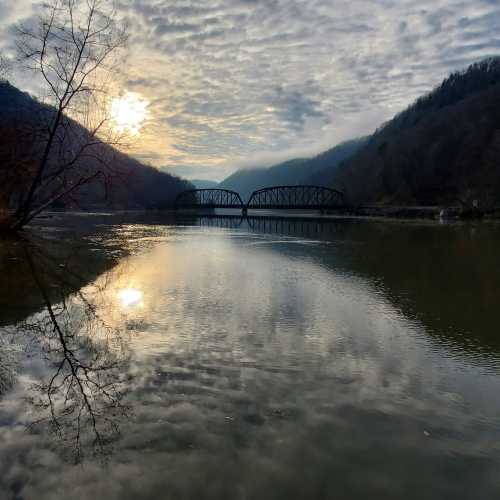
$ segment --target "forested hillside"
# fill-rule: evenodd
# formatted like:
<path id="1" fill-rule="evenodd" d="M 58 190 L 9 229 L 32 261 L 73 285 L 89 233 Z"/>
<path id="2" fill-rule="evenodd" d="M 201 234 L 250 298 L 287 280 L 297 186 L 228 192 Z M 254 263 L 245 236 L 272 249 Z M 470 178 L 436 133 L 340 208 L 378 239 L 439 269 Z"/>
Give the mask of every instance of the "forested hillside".
<path id="1" fill-rule="evenodd" d="M 72 208 L 91 209 L 108 208 L 117 209 L 162 208 L 172 203 L 178 192 L 193 187 L 190 183 L 141 163 L 107 144 L 96 142 L 79 159 L 79 168 L 89 172 L 102 172 L 103 175 L 73 191 L 70 196 L 59 199 L 53 204 L 53 208 Z M 0 187 L 0 209 L 13 207 L 26 190 L 32 179 L 34 170 L 40 156 L 45 135 L 41 132 L 44 125 L 54 112 L 52 108 L 40 103 L 27 94 L 20 91 L 6 81 L 0 81 L 0 173 L 2 180 Z M 61 157 L 77 149 L 84 141 L 89 132 L 72 120 L 67 120 L 64 139 L 52 153 L 53 171 Z"/>
<path id="2" fill-rule="evenodd" d="M 266 168 L 242 169 L 237 171 L 220 183 L 220 187 L 237 191 L 245 201 L 253 191 L 265 187 L 276 185 L 314 184 L 323 185 L 325 176 L 332 171 L 344 160 L 356 152 L 365 142 L 367 138 L 362 138 L 343 143 L 315 157 L 307 159 L 296 159 Z"/>
<path id="3" fill-rule="evenodd" d="M 432 92 L 420 98 L 412 105 L 378 130 L 360 151 L 334 171 L 324 177 L 327 184 L 344 190 L 354 203 L 374 203 L 419 205 L 470 204 L 476 199 L 483 208 L 500 205 L 500 58 L 492 58 L 472 65 L 463 72 L 454 73 Z"/>

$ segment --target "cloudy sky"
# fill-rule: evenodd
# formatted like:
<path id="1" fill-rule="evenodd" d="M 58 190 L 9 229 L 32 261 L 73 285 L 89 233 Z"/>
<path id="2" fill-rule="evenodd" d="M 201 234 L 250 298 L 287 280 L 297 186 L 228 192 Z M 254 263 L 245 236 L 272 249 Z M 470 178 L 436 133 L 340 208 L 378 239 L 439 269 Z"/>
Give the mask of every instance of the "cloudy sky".
<path id="1" fill-rule="evenodd" d="M 135 92 L 148 101 L 149 117 L 133 153 L 139 158 L 187 177 L 221 179 L 236 168 L 269 164 L 292 157 L 311 155 L 347 139 L 368 133 L 434 86 L 452 71 L 484 57 L 500 54 L 500 0 L 117 0 L 117 12 L 129 21 L 131 34 L 122 92 Z M 30 0 L 0 0 L 0 50 L 7 54 L 12 42 L 12 25 L 30 17 L 36 9 Z M 31 91 L 29 81 L 15 73 L 12 78 L 20 87 Z"/>

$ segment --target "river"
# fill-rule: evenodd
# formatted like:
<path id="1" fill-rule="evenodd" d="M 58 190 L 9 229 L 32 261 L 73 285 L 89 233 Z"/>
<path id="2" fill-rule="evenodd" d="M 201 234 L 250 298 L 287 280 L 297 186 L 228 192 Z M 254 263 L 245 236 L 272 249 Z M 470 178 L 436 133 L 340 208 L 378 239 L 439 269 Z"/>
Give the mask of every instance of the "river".
<path id="1" fill-rule="evenodd" d="M 498 319 L 500 300 L 500 225 L 493 223 L 452 223 L 342 219 L 328 220 L 205 218 L 174 220 L 153 216 L 67 214 L 39 220 L 21 241 L 0 241 L 0 498 L 22 500 L 238 499 L 500 499 L 500 341 Z"/>

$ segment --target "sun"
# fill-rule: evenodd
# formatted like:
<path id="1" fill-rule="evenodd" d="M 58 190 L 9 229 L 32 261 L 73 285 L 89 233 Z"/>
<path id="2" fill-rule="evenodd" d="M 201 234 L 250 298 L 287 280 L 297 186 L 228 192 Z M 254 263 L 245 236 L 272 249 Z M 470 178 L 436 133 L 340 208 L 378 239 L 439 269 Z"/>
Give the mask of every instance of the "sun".
<path id="1" fill-rule="evenodd" d="M 144 122 L 148 115 L 148 110 L 149 102 L 139 94 L 131 92 L 127 93 L 119 97 L 114 98 L 111 102 L 111 116 L 113 124 L 113 128 L 119 133 L 127 133 L 133 135 L 138 135 Z"/>

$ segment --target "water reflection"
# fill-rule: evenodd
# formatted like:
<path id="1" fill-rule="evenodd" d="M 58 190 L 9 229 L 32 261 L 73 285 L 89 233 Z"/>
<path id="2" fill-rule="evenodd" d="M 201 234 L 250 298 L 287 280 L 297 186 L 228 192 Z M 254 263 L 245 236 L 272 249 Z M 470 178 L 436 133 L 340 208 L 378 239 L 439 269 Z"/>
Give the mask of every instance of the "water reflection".
<path id="1" fill-rule="evenodd" d="M 102 312 L 97 310 L 96 303 L 102 304 L 106 283 L 105 275 L 101 275 L 100 284 L 82 289 L 86 279 L 69 265 L 58 260 L 60 256 L 50 253 L 51 241 L 20 239 L 17 243 L 33 285 L 40 297 L 41 309 L 16 325 L 4 328 L 2 338 L 17 347 L 17 361 L 12 364 L 10 373 L 2 373 L 2 379 L 8 381 L 10 387 L 14 386 L 16 366 L 26 368 L 17 385 L 17 391 L 22 392 L 22 397 L 14 400 L 16 406 L 24 411 L 23 423 L 34 434 L 51 434 L 62 451 L 78 462 L 87 451 L 103 455 L 109 452 L 109 446 L 119 435 L 119 420 L 128 409 L 121 403 L 125 384 L 123 365 L 127 361 L 126 345 L 121 342 L 121 334 L 110 326 Z M 2 363 L 5 371 L 8 364 Z M 9 352 L 8 345 L 4 351 Z"/>
<path id="2" fill-rule="evenodd" d="M 17 379 L 4 392 L 0 415 L 0 494 L 28 498 L 94 498 L 105 492 L 107 498 L 380 498 L 495 498 L 500 489 L 496 474 L 500 461 L 498 417 L 499 348 L 481 328 L 494 316 L 478 314 L 489 294 L 495 293 L 498 275 L 485 244 L 499 242 L 496 227 L 479 226 L 471 236 L 469 226 L 382 225 L 343 221 L 333 223 L 275 220 L 223 227 L 228 221 L 190 220 L 171 226 L 156 224 L 109 224 L 98 237 L 90 235 L 82 256 L 98 254 L 98 273 L 80 265 L 80 271 L 50 265 L 29 249 L 43 305 L 9 332 L 16 348 L 32 345 L 30 360 L 21 355 Z M 88 460 L 77 472 L 53 450 L 42 425 L 32 436 L 22 437 L 16 426 L 34 419 L 39 401 L 43 401 L 41 417 L 52 419 L 52 405 L 64 439 L 81 455 L 87 450 L 107 451 L 109 463 L 105 469 Z M 104 447 L 97 446 L 92 419 L 76 380 L 67 401 L 65 381 L 73 378 L 72 365 L 84 379 L 84 395 L 91 395 Z M 34 388 L 34 379 L 43 389 L 27 409 L 24 397 Z M 451 314 L 453 301 L 463 307 L 461 293 L 467 296 L 468 311 Z M 84 413 L 85 431 L 74 434 L 79 407 Z M 51 308 L 69 351 L 68 355 L 50 315 Z M 110 258 L 119 241 L 127 251 Z M 74 492 L 53 485 L 71 482 Z M 49 269 L 69 282 L 61 286 Z M 56 394 L 47 388 L 56 373 L 53 387 L 62 389 Z M 476 294 L 459 287 L 471 282 Z"/>
<path id="3" fill-rule="evenodd" d="M 276 215 L 274 216 L 254 216 L 242 217 L 238 215 L 230 215 L 224 216 L 212 215 L 207 215 L 189 219 L 184 218 L 183 223 L 188 222 L 196 226 L 205 227 L 210 227 L 224 229 L 241 229 L 255 233 L 268 234 L 275 234 L 286 235 L 305 238 L 309 237 L 322 236 L 334 233 L 338 236 L 338 232 L 343 228 L 344 224 L 334 220 L 325 218 L 293 218 Z"/>

